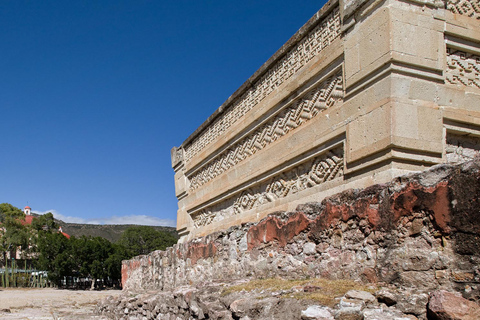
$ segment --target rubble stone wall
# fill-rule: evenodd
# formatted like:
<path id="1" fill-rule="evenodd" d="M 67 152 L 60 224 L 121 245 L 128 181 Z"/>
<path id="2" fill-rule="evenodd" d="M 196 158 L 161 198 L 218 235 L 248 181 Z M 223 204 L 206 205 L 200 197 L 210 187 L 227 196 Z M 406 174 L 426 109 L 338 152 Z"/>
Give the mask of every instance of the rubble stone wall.
<path id="1" fill-rule="evenodd" d="M 184 243 L 177 244 L 165 251 L 157 251 L 122 262 L 122 282 L 125 291 L 171 290 L 186 285 L 196 285 L 211 281 L 231 281 L 237 279 L 280 277 L 293 278 L 323 277 L 333 279 L 357 279 L 371 283 L 384 282 L 404 288 L 413 288 L 418 292 L 429 292 L 439 289 L 460 292 L 466 298 L 479 301 L 480 297 L 480 158 L 458 165 L 438 165 L 424 172 L 399 177 L 385 184 L 377 184 L 364 189 L 350 189 L 325 199 L 321 202 L 301 205 L 294 212 L 278 212 L 270 215 L 257 223 L 248 223 Z"/>

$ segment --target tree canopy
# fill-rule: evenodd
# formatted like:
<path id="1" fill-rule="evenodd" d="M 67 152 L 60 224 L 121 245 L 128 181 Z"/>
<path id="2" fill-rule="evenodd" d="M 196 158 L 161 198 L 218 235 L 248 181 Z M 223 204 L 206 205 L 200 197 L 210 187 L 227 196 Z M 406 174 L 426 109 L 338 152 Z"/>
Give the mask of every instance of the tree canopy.
<path id="1" fill-rule="evenodd" d="M 32 227 L 34 230 L 41 231 L 39 230 L 49 231 L 58 230 L 59 226 L 55 221 L 53 214 L 50 212 L 47 213 L 42 215 L 32 220 Z"/>
<path id="2" fill-rule="evenodd" d="M 150 253 L 155 250 L 163 250 L 177 242 L 177 237 L 167 232 L 158 231 L 151 227 L 145 226 L 136 226 L 126 229 L 117 243 L 113 243 L 101 237 L 72 237 L 68 239 L 60 233 L 42 229 L 38 230 L 37 247 L 39 255 L 36 268 L 49 271 L 49 276 L 53 281 L 57 281 L 68 275 L 75 275 L 81 277 L 91 277 L 97 279 L 121 279 L 121 262 L 137 255 Z"/>
<path id="3" fill-rule="evenodd" d="M 122 260 L 129 259 L 136 255 L 147 254 L 155 250 L 164 250 L 177 242 L 177 238 L 169 232 L 160 231 L 148 226 L 134 226 L 126 229 L 117 243 L 112 243 L 103 237 L 73 237 L 68 238 L 58 231 L 58 226 L 51 212 L 32 219 L 31 226 L 24 226 L 25 215 L 21 210 L 7 203 L 1 203 L 0 208 L 0 248 L 4 253 L 5 260 L 7 250 L 15 250 L 19 248 L 26 253 L 27 247 L 33 252 L 28 252 L 30 259 L 34 259 L 34 265 L 37 270 L 47 271 L 50 281 L 58 282 L 66 276 L 89 277 L 97 279 L 121 280 L 121 266 Z"/>
<path id="4" fill-rule="evenodd" d="M 123 246 L 129 251 L 132 256 L 140 255 L 144 255 L 156 250 L 164 250 L 177 242 L 177 238 L 170 233 L 155 230 L 153 227 L 147 226 L 133 226 L 126 229 L 117 243 L 122 246 Z"/>
<path id="5" fill-rule="evenodd" d="M 25 216 L 22 210 L 7 203 L 0 203 L 0 220 L 1 224 L 0 237 L 0 250 L 2 251 L 4 260 L 7 252 L 15 253 L 18 248 L 25 250 L 29 247 L 29 234 L 27 228 L 21 223 Z"/>

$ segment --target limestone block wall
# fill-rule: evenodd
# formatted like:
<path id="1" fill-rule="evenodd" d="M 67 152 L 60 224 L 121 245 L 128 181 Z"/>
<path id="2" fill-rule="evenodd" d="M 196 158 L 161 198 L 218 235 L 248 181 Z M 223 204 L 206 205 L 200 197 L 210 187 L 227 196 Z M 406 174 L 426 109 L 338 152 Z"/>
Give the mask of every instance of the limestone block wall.
<path id="1" fill-rule="evenodd" d="M 317 201 L 341 191 L 388 181 L 398 175 L 421 170 L 434 164 L 464 161 L 478 154 L 480 142 L 480 8 L 478 0 L 371 0 L 341 1 L 331 0 L 321 9 L 208 119 L 178 147 L 172 148 L 172 163 L 175 173 L 175 187 L 178 203 L 177 228 L 183 242 L 246 222 L 258 221 L 271 212 L 292 210 L 301 203 Z"/>
<path id="2" fill-rule="evenodd" d="M 387 183 L 374 185 L 364 189 L 351 189 L 327 198 L 320 202 L 301 205 L 293 212 L 271 214 L 259 222 L 240 225 L 183 243 L 179 243 L 165 251 L 157 251 L 122 262 L 122 283 L 125 291 L 171 290 L 185 285 L 193 286 L 214 281 L 232 281 L 238 279 L 280 277 L 287 278 L 303 278 L 324 277 L 334 279 L 357 279 L 372 283 L 383 282 L 403 288 L 411 288 L 418 294 L 440 289 L 461 292 L 465 298 L 480 301 L 480 163 L 478 159 L 458 165 L 438 165 L 426 171 L 397 178 Z"/>

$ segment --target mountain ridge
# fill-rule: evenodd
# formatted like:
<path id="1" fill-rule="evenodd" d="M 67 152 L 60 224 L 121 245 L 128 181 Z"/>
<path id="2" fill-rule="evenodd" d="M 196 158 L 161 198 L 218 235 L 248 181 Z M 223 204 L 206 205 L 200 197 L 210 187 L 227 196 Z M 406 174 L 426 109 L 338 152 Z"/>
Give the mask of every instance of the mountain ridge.
<path id="1" fill-rule="evenodd" d="M 112 242 L 116 242 L 120 239 L 121 235 L 127 228 L 131 227 L 140 226 L 135 224 L 92 224 L 70 223 L 54 218 L 55 222 L 63 229 L 61 230 L 71 236 L 79 237 L 83 236 L 102 237 Z M 175 227 L 161 226 L 149 226 L 158 231 L 168 232 L 179 238 Z M 39 217 L 40 215 L 32 212 L 32 216 Z"/>

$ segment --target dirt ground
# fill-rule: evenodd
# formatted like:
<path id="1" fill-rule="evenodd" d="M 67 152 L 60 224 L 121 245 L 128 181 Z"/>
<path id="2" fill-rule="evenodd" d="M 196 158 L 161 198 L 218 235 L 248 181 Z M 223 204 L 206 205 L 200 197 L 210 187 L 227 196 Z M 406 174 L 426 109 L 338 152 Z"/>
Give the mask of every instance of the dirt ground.
<path id="1" fill-rule="evenodd" d="M 41 289 L 10 288 L 4 289 L 0 289 L 0 319 L 56 319 L 105 319 L 93 314 L 94 307 L 99 301 L 111 295 L 121 295 L 121 290 L 89 291 L 85 291 L 65 290 L 49 288 Z"/>

